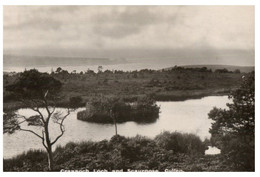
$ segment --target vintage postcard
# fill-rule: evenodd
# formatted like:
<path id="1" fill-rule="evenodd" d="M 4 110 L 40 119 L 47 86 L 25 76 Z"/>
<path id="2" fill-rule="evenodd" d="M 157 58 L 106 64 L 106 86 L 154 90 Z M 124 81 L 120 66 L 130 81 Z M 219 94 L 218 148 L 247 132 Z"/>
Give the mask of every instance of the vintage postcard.
<path id="1" fill-rule="evenodd" d="M 247 5 L 196 6 L 162 5 L 152 6 L 146 5 L 136 6 L 40 5 L 3 5 L 3 172 L 46 172 L 50 171 L 59 172 L 224 172 L 255 172 L 255 19 L 255 7 Z"/>

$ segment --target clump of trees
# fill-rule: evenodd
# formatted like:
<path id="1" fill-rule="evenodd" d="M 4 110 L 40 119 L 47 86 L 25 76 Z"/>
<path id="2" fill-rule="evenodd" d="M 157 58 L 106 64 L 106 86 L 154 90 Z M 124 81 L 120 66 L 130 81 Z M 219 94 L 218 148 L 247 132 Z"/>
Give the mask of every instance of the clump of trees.
<path id="1" fill-rule="evenodd" d="M 103 97 L 98 99 L 94 99 L 87 104 L 86 110 L 77 113 L 77 118 L 80 120 L 99 123 L 112 123 L 116 122 L 119 123 L 129 121 L 133 121 L 141 123 L 145 123 L 154 122 L 158 118 L 159 114 L 159 108 L 156 104 L 155 100 L 148 97 L 140 98 L 133 102 L 127 102 L 120 98 L 105 98 Z"/>
<path id="2" fill-rule="evenodd" d="M 193 68 L 189 68 L 178 66 L 177 65 L 175 66 L 170 70 L 173 71 L 188 71 L 203 72 L 210 72 L 211 74 L 212 70 L 207 68 L 208 67 L 201 67 Z"/>
<path id="3" fill-rule="evenodd" d="M 211 140 L 213 144 L 221 149 L 221 152 L 224 157 L 226 163 L 230 165 L 235 169 L 245 171 L 254 171 L 255 165 L 255 80 L 254 72 L 242 77 L 243 80 L 241 86 L 235 91 L 230 94 L 229 98 L 232 99 L 233 103 L 227 105 L 229 109 L 222 109 L 214 108 L 209 114 L 210 119 L 215 120 L 210 131 L 212 135 Z"/>
<path id="4" fill-rule="evenodd" d="M 37 137 L 41 140 L 42 144 L 46 150 L 48 157 L 48 169 L 53 171 L 54 162 L 53 155 L 53 151 L 52 147 L 63 135 L 65 131 L 64 122 L 72 110 L 68 108 L 66 113 L 56 111 L 56 101 L 59 100 L 59 93 L 62 86 L 62 83 L 46 73 L 41 73 L 34 69 L 33 70 L 25 71 L 21 73 L 16 82 L 10 85 L 6 86 L 6 90 L 10 91 L 24 106 L 34 111 L 35 115 L 28 117 L 14 113 L 13 111 L 7 112 L 4 113 L 4 133 L 12 133 L 17 130 L 21 131 L 25 131 L 31 133 Z M 51 121 L 55 124 L 57 124 L 60 130 L 60 134 L 55 138 L 51 140 L 50 129 L 49 125 Z M 30 127 L 38 127 L 41 129 L 28 128 Z"/>
<path id="5" fill-rule="evenodd" d="M 218 73 L 232 73 L 232 71 L 227 70 L 229 69 L 223 68 L 225 69 L 216 69 L 215 72 Z"/>

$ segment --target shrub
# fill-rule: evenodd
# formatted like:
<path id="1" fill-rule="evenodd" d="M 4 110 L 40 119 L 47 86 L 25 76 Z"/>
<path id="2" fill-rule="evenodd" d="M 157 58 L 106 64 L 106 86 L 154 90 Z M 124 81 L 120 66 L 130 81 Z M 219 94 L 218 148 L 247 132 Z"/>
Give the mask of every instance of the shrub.
<path id="1" fill-rule="evenodd" d="M 58 146 L 54 152 L 55 166 L 55 170 L 66 169 L 74 170 L 87 169 L 91 171 L 99 169 L 101 170 L 105 169 L 109 171 L 116 170 L 122 170 L 127 171 L 127 169 L 140 170 L 156 170 L 163 171 L 166 169 L 180 169 L 186 171 L 204 171 L 208 169 L 218 170 L 223 169 L 227 170 L 224 164 L 222 165 L 215 165 L 220 163 L 219 159 L 212 157 L 204 159 L 204 156 L 202 152 L 203 146 L 201 142 L 196 135 L 164 132 L 156 137 L 155 139 L 150 139 L 142 136 L 138 136 L 130 138 L 118 135 L 113 136 L 109 141 L 105 140 L 98 142 L 91 142 L 91 141 L 76 143 L 71 142 L 62 147 Z M 39 151 L 30 151 L 11 159 L 4 159 L 4 171 L 46 171 L 47 161 L 45 152 Z M 215 161 L 212 165 L 213 169 L 209 167 L 209 162 Z M 194 152 L 197 156 L 193 156 Z"/>
<path id="2" fill-rule="evenodd" d="M 75 107 L 76 108 L 82 106 L 83 102 L 82 104 L 83 101 L 81 97 L 79 96 L 73 96 L 75 97 L 70 97 L 70 101 L 69 99 L 70 105 L 71 107 Z"/>
<path id="3" fill-rule="evenodd" d="M 174 152 L 187 153 L 192 154 L 197 153 L 202 154 L 204 153 L 206 148 L 205 146 L 198 136 L 191 134 L 183 134 L 176 132 L 171 133 L 167 131 L 162 133 L 161 134 L 156 136 L 155 140 L 158 145 L 168 150 L 173 150 Z"/>
<path id="4" fill-rule="evenodd" d="M 41 150 L 29 150 L 29 151 L 22 153 L 22 154 L 10 159 L 4 159 L 4 163 L 3 167 L 4 171 L 45 171 L 48 169 L 45 169 L 47 165 L 47 153 Z"/>

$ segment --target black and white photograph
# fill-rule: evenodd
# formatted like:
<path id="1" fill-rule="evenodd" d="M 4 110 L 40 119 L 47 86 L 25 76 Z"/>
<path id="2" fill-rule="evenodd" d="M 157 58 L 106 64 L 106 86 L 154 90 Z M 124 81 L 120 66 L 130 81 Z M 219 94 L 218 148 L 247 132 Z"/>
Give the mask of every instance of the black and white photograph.
<path id="1" fill-rule="evenodd" d="M 3 87 L 3 172 L 255 172 L 255 5 L 249 5 L 3 5 Z"/>

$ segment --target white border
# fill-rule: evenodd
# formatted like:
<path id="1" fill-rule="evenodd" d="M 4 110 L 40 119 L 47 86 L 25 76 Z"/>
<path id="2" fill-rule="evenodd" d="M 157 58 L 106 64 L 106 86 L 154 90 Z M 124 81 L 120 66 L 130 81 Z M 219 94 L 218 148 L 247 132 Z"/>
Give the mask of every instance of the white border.
<path id="1" fill-rule="evenodd" d="M 154 0 L 97 0 L 46 0 L 1 0 L 1 4 L 0 8 L 1 16 L 0 20 L 1 30 L 0 28 L 1 38 L 2 42 L 0 43 L 1 47 L 0 54 L 2 59 L 0 64 L 1 74 L 0 78 L 1 90 L 1 101 L 0 99 L 1 110 L 3 113 L 3 95 L 2 89 L 3 87 L 3 78 L 2 74 L 3 68 L 3 5 L 255 5 L 255 28 L 256 26 L 255 34 L 256 44 L 255 51 L 256 85 L 256 90 L 259 90 L 259 85 L 258 78 L 259 74 L 258 69 L 258 65 L 259 63 L 257 59 L 259 55 L 258 56 L 259 47 L 258 40 L 259 36 L 257 32 L 259 30 L 259 11 L 260 9 L 257 0 L 219 0 L 215 1 L 211 0 L 177 0 L 179 1 L 162 0 L 158 1 Z M 256 176 L 259 172 L 259 152 L 259 144 L 258 137 L 259 131 L 257 131 L 259 127 L 259 121 L 257 120 L 259 113 L 256 108 L 256 156 L 256 173 L 224 173 L 226 172 L 216 173 L 217 172 L 211 173 L 207 172 L 201 173 L 194 172 L 176 173 L 161 173 L 159 174 L 154 172 L 150 173 L 99 173 L 49 173 L 47 174 L 38 172 L 32 173 L 24 173 L 14 172 L 10 173 L 4 172 L 3 174 L 3 162 L 2 158 L 3 152 L 3 136 L 0 136 L 0 143 L 1 149 L 0 154 L 0 170 L 1 176 L 39 176 L 47 175 L 68 176 L 101 176 L 105 175 L 112 176 L 130 176 L 135 175 L 150 176 L 154 176 L 158 177 L 158 175 L 163 176 L 202 176 L 228 176 Z M 258 92 L 256 92 L 256 99 L 260 98 Z M 0 126 L 2 134 L 3 129 L 1 122 Z"/>
<path id="2" fill-rule="evenodd" d="M 212 1 L 206 0 L 180 0 L 176 1 L 164 0 L 124 0 L 125 1 L 119 0 L 94 0 L 96 1 L 90 0 L 43 0 L 2 0 L 2 5 L 253 5 L 255 4 L 255 0 L 216 0 L 218 1 L 210 0 Z"/>

